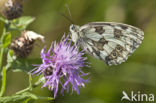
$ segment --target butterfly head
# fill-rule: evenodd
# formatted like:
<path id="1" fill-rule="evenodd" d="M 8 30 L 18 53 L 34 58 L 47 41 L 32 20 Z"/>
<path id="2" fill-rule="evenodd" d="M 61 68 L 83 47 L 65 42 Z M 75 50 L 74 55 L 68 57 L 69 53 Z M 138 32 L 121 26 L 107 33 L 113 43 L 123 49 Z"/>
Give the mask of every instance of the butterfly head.
<path id="1" fill-rule="evenodd" d="M 79 38 L 79 29 L 80 27 L 76 25 L 72 24 L 70 26 L 70 32 L 71 38 L 73 42 L 77 43 L 77 42 Z"/>

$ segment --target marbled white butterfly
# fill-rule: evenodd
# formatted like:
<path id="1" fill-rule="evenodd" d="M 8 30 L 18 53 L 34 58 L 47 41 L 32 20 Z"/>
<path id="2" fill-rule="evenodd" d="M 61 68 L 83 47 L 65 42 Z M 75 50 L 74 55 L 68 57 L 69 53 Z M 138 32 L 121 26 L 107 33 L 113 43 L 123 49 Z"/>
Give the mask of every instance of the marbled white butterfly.
<path id="1" fill-rule="evenodd" d="M 70 33 L 72 41 L 79 44 L 90 54 L 96 58 L 99 59 L 103 60 L 107 65 L 116 65 L 121 64 L 121 63 L 126 61 L 131 54 L 136 50 L 142 42 L 144 38 L 144 32 L 138 28 L 125 24 L 120 23 L 108 22 L 92 22 L 81 26 L 73 25 L 73 23 L 70 27 Z"/>

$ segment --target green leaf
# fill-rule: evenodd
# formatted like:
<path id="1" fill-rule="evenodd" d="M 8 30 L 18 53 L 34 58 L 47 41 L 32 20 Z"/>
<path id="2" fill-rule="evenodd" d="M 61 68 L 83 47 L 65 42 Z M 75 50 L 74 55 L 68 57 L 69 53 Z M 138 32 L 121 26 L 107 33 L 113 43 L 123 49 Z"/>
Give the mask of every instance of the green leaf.
<path id="1" fill-rule="evenodd" d="M 5 23 L 5 19 L 1 17 L 0 16 L 0 21 L 1 21 Z"/>
<path id="2" fill-rule="evenodd" d="M 0 97 L 0 103 L 12 103 L 26 99 L 32 97 L 30 98 L 37 99 L 37 96 L 28 92 L 27 92 L 19 95 L 5 96 L 7 97 Z"/>
<path id="3" fill-rule="evenodd" d="M 3 41 L 2 40 L 3 48 L 6 48 L 11 42 L 11 33 L 9 33 L 5 35 Z"/>
<path id="4" fill-rule="evenodd" d="M 30 16 L 24 16 L 18 19 L 16 19 L 13 21 L 16 25 L 17 26 L 27 26 L 35 20 L 35 18 Z"/>
<path id="5" fill-rule="evenodd" d="M 40 99 L 43 100 L 53 100 L 53 98 L 51 97 L 46 97 L 38 96 L 29 92 L 27 92 L 17 95 L 8 96 L 4 97 L 0 97 L 0 103 L 12 103 L 26 99 L 30 98 L 36 100 Z"/>
<path id="6" fill-rule="evenodd" d="M 0 93 L 0 97 L 4 94 L 6 85 L 6 69 L 7 68 L 3 67 L 2 76 L 2 84 Z"/>
<path id="7" fill-rule="evenodd" d="M 30 16 L 24 16 L 17 19 L 14 19 L 11 24 L 10 29 L 13 30 L 21 30 L 21 31 L 26 29 L 27 26 L 35 20 L 35 18 Z"/>
<path id="8" fill-rule="evenodd" d="M 7 62 L 6 69 L 10 68 L 14 60 L 16 60 L 16 58 L 13 54 L 13 50 L 9 50 L 7 56 Z"/>
<path id="9" fill-rule="evenodd" d="M 32 65 L 34 64 L 39 64 L 40 64 L 41 60 L 39 59 L 30 59 L 24 58 L 26 59 L 19 59 L 19 58 L 12 63 L 13 72 L 16 72 L 23 71 L 27 73 L 28 72 L 34 68 L 36 67 Z M 33 63 L 33 64 L 32 64 L 32 63 Z"/>
<path id="10" fill-rule="evenodd" d="M 29 76 L 29 88 L 32 89 L 32 77 L 30 73 Z"/>
<path id="11" fill-rule="evenodd" d="M 47 97 L 37 96 L 38 99 L 45 100 L 50 100 L 48 101 L 53 100 L 55 99 L 51 97 Z"/>
<path id="12" fill-rule="evenodd" d="M 21 103 L 28 103 L 31 99 L 32 98 L 28 98 Z"/>
<path id="13" fill-rule="evenodd" d="M 2 48 L 2 42 L 0 40 L 0 48 Z"/>
<path id="14" fill-rule="evenodd" d="M 45 79 L 43 75 L 40 75 L 37 81 L 38 82 L 35 82 L 33 86 L 37 86 L 43 83 L 44 84 L 45 83 Z"/>
<path id="15" fill-rule="evenodd" d="M 9 50 L 7 56 L 7 62 L 13 62 L 14 58 L 13 57 L 13 50 Z"/>

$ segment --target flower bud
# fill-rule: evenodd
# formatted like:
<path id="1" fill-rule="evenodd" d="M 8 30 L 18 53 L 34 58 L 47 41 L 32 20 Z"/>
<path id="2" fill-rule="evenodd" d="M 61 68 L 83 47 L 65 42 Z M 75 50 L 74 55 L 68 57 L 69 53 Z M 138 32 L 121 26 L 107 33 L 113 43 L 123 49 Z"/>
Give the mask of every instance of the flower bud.
<path id="1" fill-rule="evenodd" d="M 22 15 L 23 9 L 22 0 L 2 0 L 2 2 L 0 4 L 1 8 L 0 6 L 0 10 L 1 14 L 9 20 L 10 20 L 20 17 Z"/>
<path id="2" fill-rule="evenodd" d="M 35 40 L 37 40 L 37 39 L 42 41 L 43 43 L 44 41 L 44 36 L 38 34 L 32 31 L 26 31 L 22 32 L 21 36 L 12 41 L 11 45 L 10 46 L 10 47 L 14 52 L 17 57 L 22 58 L 27 57 L 31 52 L 32 51 Z"/>

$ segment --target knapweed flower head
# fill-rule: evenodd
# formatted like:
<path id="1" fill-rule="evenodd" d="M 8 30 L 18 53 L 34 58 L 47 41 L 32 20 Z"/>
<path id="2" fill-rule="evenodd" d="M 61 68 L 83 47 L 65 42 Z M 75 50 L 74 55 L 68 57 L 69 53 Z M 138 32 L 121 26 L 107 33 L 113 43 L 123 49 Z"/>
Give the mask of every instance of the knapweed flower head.
<path id="1" fill-rule="evenodd" d="M 45 79 L 45 83 L 44 83 L 43 87 L 47 87 L 48 85 L 49 90 L 53 90 L 54 92 L 54 98 L 56 97 L 58 90 L 60 84 L 62 88 L 61 91 L 62 95 L 65 90 L 66 90 L 68 94 L 70 88 L 70 86 L 72 91 L 76 91 L 78 95 L 79 93 L 79 87 L 84 87 L 86 82 L 88 81 L 88 80 L 81 78 L 87 75 L 89 74 L 82 71 L 82 67 L 89 66 L 86 64 L 89 64 L 85 61 L 87 58 L 82 56 L 84 55 L 83 51 L 79 52 L 79 50 L 77 46 L 75 45 L 71 45 L 72 41 L 70 40 L 69 39 L 67 35 L 66 39 L 64 35 L 60 43 L 53 42 L 51 45 L 50 49 L 46 52 L 46 51 L 45 47 L 41 52 L 42 64 L 39 65 L 34 73 L 37 74 L 43 74 Z"/>
<path id="2" fill-rule="evenodd" d="M 1 14 L 9 20 L 12 20 L 21 16 L 23 11 L 23 6 L 22 1 L 24 0 L 1 0 L 0 6 L 0 10 Z"/>
<path id="3" fill-rule="evenodd" d="M 24 31 L 20 34 L 22 35 L 20 36 L 11 42 L 10 49 L 11 49 L 13 50 L 15 55 L 19 58 L 24 58 L 26 57 L 31 53 L 34 46 L 35 41 L 38 40 L 42 40 L 40 41 L 44 42 L 44 36 L 43 36 L 32 31 Z"/>

